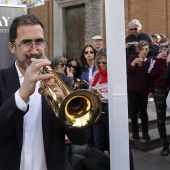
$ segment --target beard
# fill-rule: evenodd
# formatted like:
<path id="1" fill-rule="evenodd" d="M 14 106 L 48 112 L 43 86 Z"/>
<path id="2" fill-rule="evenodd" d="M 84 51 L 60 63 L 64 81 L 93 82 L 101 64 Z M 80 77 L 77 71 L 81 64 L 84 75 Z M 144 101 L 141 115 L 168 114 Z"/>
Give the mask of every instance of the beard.
<path id="1" fill-rule="evenodd" d="M 43 58 L 42 55 L 33 55 L 29 56 L 27 55 L 26 54 L 25 59 L 24 61 L 18 60 L 17 61 L 20 67 L 24 68 L 25 69 L 30 66 L 33 60 L 30 60 L 34 58 L 35 59 L 39 59 Z"/>

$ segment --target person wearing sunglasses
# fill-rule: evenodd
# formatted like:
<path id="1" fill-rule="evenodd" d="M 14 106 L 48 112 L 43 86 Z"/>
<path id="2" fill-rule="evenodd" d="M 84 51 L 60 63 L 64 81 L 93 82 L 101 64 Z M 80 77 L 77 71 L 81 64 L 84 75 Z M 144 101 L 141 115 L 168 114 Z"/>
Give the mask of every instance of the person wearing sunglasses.
<path id="1" fill-rule="evenodd" d="M 91 45 L 86 45 L 83 49 L 81 53 L 80 60 L 82 64 L 82 70 L 83 70 L 82 74 L 81 79 L 84 80 L 90 84 L 93 78 L 93 75 L 96 70 L 95 63 L 94 65 L 95 61 L 95 56 L 97 52 L 95 48 Z"/>
<path id="2" fill-rule="evenodd" d="M 128 28 L 130 32 L 130 36 L 129 34 L 125 39 L 126 57 L 127 60 L 131 55 L 135 55 L 139 53 L 135 50 L 136 47 L 137 46 L 139 41 L 144 40 L 148 42 L 149 44 L 149 52 L 147 57 L 151 57 L 154 56 L 155 51 L 153 46 L 151 37 L 148 34 L 142 33 L 142 26 L 139 20 L 135 19 L 131 20 L 128 24 Z"/>
<path id="3" fill-rule="evenodd" d="M 93 80 L 90 86 L 90 90 L 96 93 L 96 95 L 98 95 L 102 103 L 102 113 L 101 117 L 97 123 L 93 126 L 94 138 L 94 147 L 98 149 L 103 152 L 106 150 L 109 150 L 109 129 L 108 110 L 108 86 L 107 67 L 107 58 L 106 49 L 104 48 L 102 49 L 101 49 L 97 52 L 95 60 L 95 64 L 97 69 L 95 73 L 94 74 Z"/>
<path id="4" fill-rule="evenodd" d="M 55 71 L 60 73 L 65 74 L 66 67 L 67 61 L 67 59 L 65 57 L 61 56 L 57 56 L 52 58 L 52 63 L 53 65 L 52 66 Z"/>
<path id="5" fill-rule="evenodd" d="M 167 70 L 167 57 L 169 53 L 170 49 L 170 40 L 167 38 L 162 38 L 159 42 L 159 46 L 160 50 L 159 54 L 155 57 L 151 59 L 150 64 L 150 66 L 148 72 L 153 79 L 154 89 L 154 100 L 156 108 L 157 117 L 157 121 L 158 129 L 160 137 L 161 138 L 163 143 L 163 147 L 161 151 L 160 150 L 160 155 L 165 156 L 166 156 L 170 153 L 169 144 L 169 140 L 166 131 L 165 120 L 166 122 L 166 100 L 168 93 L 168 86 L 165 82 L 165 78 Z"/>
<path id="6" fill-rule="evenodd" d="M 89 85 L 86 81 L 81 79 L 82 71 L 82 65 L 79 58 L 74 56 L 70 56 L 69 58 L 68 56 L 67 65 L 66 72 L 67 76 L 72 78 L 73 81 L 72 88 L 73 91 L 81 89 L 87 89 Z"/>
<path id="7" fill-rule="evenodd" d="M 93 80 L 93 75 L 96 70 L 95 63 L 95 56 L 97 52 L 97 50 L 90 44 L 87 45 L 83 48 L 81 52 L 80 59 L 82 66 L 82 72 L 81 79 L 86 81 L 89 84 L 91 84 L 92 78 Z M 93 146 L 93 129 L 91 128 L 90 132 L 90 136 L 88 144 L 90 145 L 88 146 Z M 88 85 L 87 90 L 89 87 Z"/>

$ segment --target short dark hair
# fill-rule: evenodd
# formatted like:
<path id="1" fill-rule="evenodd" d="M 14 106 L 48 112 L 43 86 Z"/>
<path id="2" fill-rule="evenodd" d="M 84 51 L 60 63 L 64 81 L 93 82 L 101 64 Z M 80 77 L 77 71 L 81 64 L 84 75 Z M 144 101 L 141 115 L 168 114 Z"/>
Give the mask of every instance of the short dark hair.
<path id="1" fill-rule="evenodd" d="M 170 45 L 170 40 L 167 38 L 162 38 L 159 42 L 159 44 L 162 43 L 168 42 Z"/>
<path id="2" fill-rule="evenodd" d="M 35 25 L 39 25 L 43 28 L 41 29 L 44 29 L 44 27 L 41 21 L 33 15 L 31 14 L 25 14 L 27 15 L 22 15 L 18 17 L 14 18 L 14 19 L 10 27 L 9 32 L 9 40 L 10 42 L 14 42 L 17 37 L 17 31 L 18 27 L 22 26 L 31 25 L 31 26 Z"/>

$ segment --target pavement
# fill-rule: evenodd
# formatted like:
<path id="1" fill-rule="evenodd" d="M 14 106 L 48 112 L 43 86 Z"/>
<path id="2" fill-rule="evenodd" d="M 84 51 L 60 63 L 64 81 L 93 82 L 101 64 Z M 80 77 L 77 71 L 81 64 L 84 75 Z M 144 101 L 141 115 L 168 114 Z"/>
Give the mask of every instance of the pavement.
<path id="1" fill-rule="evenodd" d="M 161 149 L 163 148 L 158 148 L 158 149 L 147 151 L 142 151 L 134 149 L 132 149 L 133 158 L 134 164 L 134 170 L 169 170 L 170 168 L 170 153 L 168 156 L 164 157 L 159 154 Z"/>
<path id="2" fill-rule="evenodd" d="M 155 150 L 144 151 L 133 149 L 132 150 L 133 157 L 134 163 L 134 170 L 170 170 L 170 154 L 167 156 L 166 157 L 162 156 L 159 154 L 162 147 L 161 148 L 153 149 Z M 155 106 L 153 101 L 149 101 L 148 104 L 148 115 L 150 120 L 156 118 Z M 169 114 L 169 112 L 166 113 Z"/>

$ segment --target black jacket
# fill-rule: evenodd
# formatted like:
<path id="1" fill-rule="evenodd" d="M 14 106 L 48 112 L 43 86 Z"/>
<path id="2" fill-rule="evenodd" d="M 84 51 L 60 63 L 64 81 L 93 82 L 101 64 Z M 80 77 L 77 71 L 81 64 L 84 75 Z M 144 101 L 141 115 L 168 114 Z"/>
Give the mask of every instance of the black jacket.
<path id="1" fill-rule="evenodd" d="M 134 41 L 138 42 L 142 40 L 144 40 L 148 42 L 149 44 L 149 52 L 147 57 L 151 58 L 152 57 L 155 55 L 155 52 L 151 38 L 148 34 L 145 34 L 141 32 L 142 33 L 137 34 L 139 35 L 134 35 L 132 34 L 126 37 L 125 41 L 126 43 L 129 42 L 134 42 Z M 132 55 L 136 55 L 139 53 L 137 53 L 134 45 L 131 45 L 131 47 L 126 49 L 126 59 Z"/>
<path id="2" fill-rule="evenodd" d="M 23 116 L 27 113 L 18 109 L 16 105 L 14 95 L 17 90 L 20 86 L 17 71 L 14 64 L 12 67 L 6 69 L 0 70 L 0 170 L 19 170 L 20 164 L 20 160 L 22 147 L 23 135 Z M 65 145 L 65 133 L 73 143 L 81 144 L 85 143 L 88 139 L 89 131 L 77 132 L 72 132 L 66 129 L 61 125 L 60 120 L 56 117 L 51 108 L 46 102 L 44 97 L 42 97 L 42 124 L 44 145 L 47 167 L 48 170 L 72 170 L 69 164 L 66 156 Z"/>

